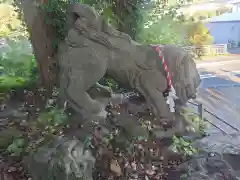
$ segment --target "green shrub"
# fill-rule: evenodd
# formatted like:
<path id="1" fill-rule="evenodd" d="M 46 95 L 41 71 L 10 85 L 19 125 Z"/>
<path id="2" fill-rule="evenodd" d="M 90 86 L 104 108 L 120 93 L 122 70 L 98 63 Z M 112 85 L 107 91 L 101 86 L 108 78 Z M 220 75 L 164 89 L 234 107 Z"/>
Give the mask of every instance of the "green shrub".
<path id="1" fill-rule="evenodd" d="M 214 39 L 213 38 L 210 34 L 208 30 L 204 25 L 203 23 L 199 22 L 195 23 L 194 23 L 188 26 L 187 32 L 188 40 L 191 45 L 207 45 L 212 44 Z"/>
<path id="2" fill-rule="evenodd" d="M 183 44 L 185 43 L 183 38 L 182 31 L 183 26 L 178 22 L 173 20 L 170 18 L 164 18 L 166 19 L 159 20 L 155 23 L 147 27 L 143 27 L 141 32 L 138 35 L 138 41 L 145 44 Z"/>
<path id="3" fill-rule="evenodd" d="M 190 157 L 197 154 L 199 151 L 198 149 L 194 148 L 191 144 L 191 142 L 187 141 L 180 137 L 181 138 L 179 138 L 175 136 L 174 135 L 172 139 L 173 141 L 173 142 L 171 146 L 170 145 L 170 149 L 174 152 L 182 154 L 185 156 Z"/>
<path id="4" fill-rule="evenodd" d="M 32 81 L 36 80 L 37 75 L 36 70 L 36 62 L 33 54 L 32 54 L 29 42 L 26 40 L 8 40 L 8 47 L 1 51 L 0 58 L 0 91 L 1 93 L 9 91 L 9 90 L 27 86 L 27 84 L 31 83 Z"/>

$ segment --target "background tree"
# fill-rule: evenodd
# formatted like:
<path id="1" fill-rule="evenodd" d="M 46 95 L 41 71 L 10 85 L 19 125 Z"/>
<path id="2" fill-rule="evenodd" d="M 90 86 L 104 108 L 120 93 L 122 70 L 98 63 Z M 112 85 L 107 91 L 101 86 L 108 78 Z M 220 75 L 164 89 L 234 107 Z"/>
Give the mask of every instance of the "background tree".
<path id="1" fill-rule="evenodd" d="M 136 39 L 142 43 L 153 44 L 179 44 L 183 45 L 187 43 L 184 32 L 186 28 L 185 25 L 185 19 L 186 19 L 184 15 L 178 12 L 179 8 L 183 5 L 189 2 L 187 1 L 169 1 L 156 0 L 156 1 L 151 3 L 143 10 L 141 11 L 144 13 L 144 17 L 141 29 L 139 33 L 138 34 L 138 38 Z"/>
<path id="2" fill-rule="evenodd" d="M 40 77 L 41 84 L 47 89 L 49 93 L 57 83 L 57 76 L 55 66 L 56 68 L 56 48 L 54 47 L 54 43 L 56 39 L 57 34 L 55 30 L 55 26 L 47 21 L 45 18 L 47 16 L 48 12 L 38 7 L 47 4 L 53 1 L 43 0 L 35 0 L 37 1 L 29 0 L 25 0 L 23 1 L 15 1 L 16 8 L 18 6 L 18 11 L 22 17 L 26 25 L 27 29 L 29 33 L 29 37 L 33 48 L 33 52 L 35 56 Z"/>
<path id="3" fill-rule="evenodd" d="M 145 44 L 185 44 L 186 42 L 184 38 L 183 39 L 183 34 L 184 26 L 180 23 L 176 21 L 175 21 L 170 17 L 164 17 L 163 19 L 159 20 L 155 23 L 148 27 L 143 27 L 138 35 L 138 41 Z"/>
<path id="4" fill-rule="evenodd" d="M 207 45 L 212 44 L 214 39 L 213 38 L 210 34 L 208 29 L 205 27 L 203 23 L 199 22 L 192 24 L 189 25 L 187 34 L 189 42 L 192 45 L 198 45 L 196 46 L 203 45 Z"/>
<path id="5" fill-rule="evenodd" d="M 4 37 L 9 35 L 12 31 L 17 30 L 22 28 L 21 25 L 21 21 L 17 18 L 17 14 L 14 10 L 13 6 L 10 5 L 12 4 L 3 3 L 1 4 L 0 5 L 0 37 Z"/>

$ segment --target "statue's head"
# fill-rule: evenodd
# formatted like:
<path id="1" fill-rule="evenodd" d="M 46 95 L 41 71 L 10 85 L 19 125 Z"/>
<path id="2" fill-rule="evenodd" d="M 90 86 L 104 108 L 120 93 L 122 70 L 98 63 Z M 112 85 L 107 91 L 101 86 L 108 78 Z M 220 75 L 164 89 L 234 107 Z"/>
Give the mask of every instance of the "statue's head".
<path id="1" fill-rule="evenodd" d="M 68 28 L 74 27 L 78 29 L 80 33 L 81 32 L 84 33 L 84 32 L 88 32 L 90 30 L 95 30 L 99 31 L 101 27 L 101 18 L 94 8 L 91 7 L 91 6 L 81 3 L 74 3 L 69 6 L 68 14 L 68 18 L 67 20 L 68 24 Z"/>
<path id="2" fill-rule="evenodd" d="M 68 38 L 69 42 L 73 42 L 78 41 L 76 37 L 82 35 L 98 44 L 105 45 L 106 48 L 111 49 L 116 49 L 120 48 L 113 43 L 114 41 L 110 42 L 108 39 L 109 37 L 114 38 L 125 40 L 128 44 L 132 41 L 129 35 L 125 34 L 126 33 L 119 32 L 114 28 L 106 21 L 105 21 L 103 17 L 99 15 L 97 11 L 92 7 L 88 5 L 81 3 L 72 3 L 69 7 L 67 15 L 67 22 Z"/>
<path id="3" fill-rule="evenodd" d="M 199 86 L 201 81 L 200 78 L 196 65 L 192 56 L 185 51 L 184 49 L 179 47 L 175 45 L 165 45 L 164 48 L 164 55 L 165 59 L 169 65 L 170 70 L 173 72 L 172 81 L 173 79 L 173 84 L 176 90 L 177 95 L 180 99 L 178 100 L 180 104 L 184 104 L 190 99 L 194 99 L 196 98 L 197 90 L 198 86 Z"/>

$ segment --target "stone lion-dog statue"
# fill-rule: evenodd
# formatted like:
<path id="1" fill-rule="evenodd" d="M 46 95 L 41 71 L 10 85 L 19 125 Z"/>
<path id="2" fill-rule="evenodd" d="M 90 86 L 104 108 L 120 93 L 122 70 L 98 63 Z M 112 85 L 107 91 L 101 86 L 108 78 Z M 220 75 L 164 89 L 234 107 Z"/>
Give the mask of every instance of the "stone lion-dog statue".
<path id="1" fill-rule="evenodd" d="M 67 16 L 67 23 L 68 31 L 65 40 L 60 44 L 58 57 L 60 69 L 60 89 L 63 90 L 63 95 L 72 108 L 78 112 L 86 112 L 90 115 L 106 118 L 107 114 L 103 105 L 89 95 L 88 90 L 91 88 L 106 74 L 111 77 L 124 87 L 133 89 L 140 93 L 144 97 L 157 119 L 163 122 L 173 122 L 174 116 L 170 111 L 163 93 L 167 90 L 167 79 L 158 54 L 152 46 L 139 44 L 131 39 L 128 35 L 118 31 L 107 23 L 92 7 L 81 3 L 74 3 L 70 5 Z M 192 98 L 196 98 L 197 87 L 200 85 L 200 78 L 194 61 L 190 55 L 183 49 L 175 45 L 162 45 L 162 53 L 168 67 L 169 72 L 172 76 L 172 84 L 176 91 L 178 97 L 178 101 L 183 104 Z"/>

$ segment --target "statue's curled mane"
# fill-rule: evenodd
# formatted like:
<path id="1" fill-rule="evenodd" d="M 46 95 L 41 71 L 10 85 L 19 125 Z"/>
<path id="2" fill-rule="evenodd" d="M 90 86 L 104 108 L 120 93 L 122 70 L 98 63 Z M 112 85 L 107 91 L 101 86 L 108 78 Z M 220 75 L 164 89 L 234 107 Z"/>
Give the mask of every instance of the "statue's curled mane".
<path id="1" fill-rule="evenodd" d="M 105 20 L 99 15 L 95 9 L 89 6 L 82 4 L 73 4 L 69 6 L 69 7 L 67 15 L 67 27 L 68 29 L 73 28 L 80 32 L 79 33 L 95 42 L 100 43 L 106 46 L 107 48 L 112 49 L 118 49 L 118 47 L 114 46 L 114 44 L 109 41 L 109 38 L 118 38 L 124 40 L 126 40 L 126 43 L 131 43 L 131 40 L 132 41 L 130 36 L 117 30 L 113 27 Z M 82 26 L 82 18 L 84 18 L 84 23 L 86 21 L 87 25 L 84 30 L 81 26 Z"/>

